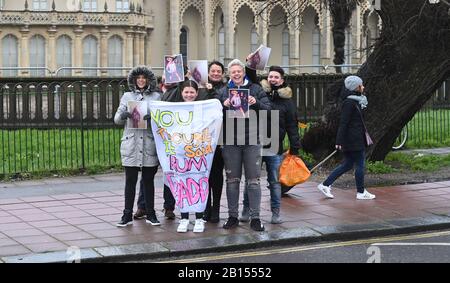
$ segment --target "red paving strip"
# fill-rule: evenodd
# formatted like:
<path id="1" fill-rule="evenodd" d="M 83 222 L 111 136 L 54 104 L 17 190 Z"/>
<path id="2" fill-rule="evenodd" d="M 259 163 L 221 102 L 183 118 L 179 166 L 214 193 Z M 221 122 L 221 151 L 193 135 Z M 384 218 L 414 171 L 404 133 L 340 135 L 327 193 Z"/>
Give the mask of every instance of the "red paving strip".
<path id="1" fill-rule="evenodd" d="M 115 228 L 115 223 L 120 220 L 124 204 L 123 190 L 77 194 L 56 195 L 51 197 L 29 197 L 20 199 L 0 200 L 0 256 L 4 256 L 55 251 L 63 251 L 70 246 L 76 246 L 82 248 L 102 247 L 127 244 L 146 243 L 228 235 L 235 235 L 250 232 L 249 223 L 240 223 L 239 227 L 231 231 L 222 229 L 222 226 L 228 216 L 227 211 L 226 190 L 224 190 L 221 202 L 221 221 L 217 224 L 207 223 L 205 233 L 193 233 L 193 216 L 191 215 L 190 231 L 186 233 L 176 233 L 178 220 L 172 221 L 164 219 L 161 209 L 163 202 L 162 189 L 156 192 L 155 207 L 161 226 L 151 226 L 143 221 L 134 221 L 134 225 L 123 228 Z M 375 201 L 357 201 L 355 190 L 333 189 L 334 199 L 326 199 L 317 189 L 315 183 L 306 183 L 292 189 L 287 197 L 283 197 L 281 212 L 284 223 L 277 225 L 270 224 L 271 213 L 270 208 L 270 191 L 265 189 L 266 183 L 262 184 L 261 220 L 265 223 L 267 231 L 309 227 L 376 222 L 388 219 L 428 216 L 436 214 L 450 214 L 450 182 L 440 182 L 436 183 L 420 184 L 368 189 L 378 196 Z M 242 192 L 239 200 L 242 202 Z M 178 218 L 180 213 L 176 212 Z"/>

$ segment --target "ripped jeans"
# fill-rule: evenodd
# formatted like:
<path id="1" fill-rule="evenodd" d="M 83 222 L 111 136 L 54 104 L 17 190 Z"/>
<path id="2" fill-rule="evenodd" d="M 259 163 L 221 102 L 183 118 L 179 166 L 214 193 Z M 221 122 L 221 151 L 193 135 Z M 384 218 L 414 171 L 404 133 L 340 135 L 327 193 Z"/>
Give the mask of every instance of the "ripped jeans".
<path id="1" fill-rule="evenodd" d="M 261 189 L 260 185 L 261 163 L 261 145 L 224 145 L 222 151 L 225 165 L 226 175 L 226 190 L 229 213 L 229 217 L 233 217 L 238 218 L 239 210 L 239 203 L 240 183 L 242 175 L 242 165 L 244 166 L 245 178 L 248 184 L 247 188 L 249 207 L 250 217 L 253 219 L 260 219 Z"/>

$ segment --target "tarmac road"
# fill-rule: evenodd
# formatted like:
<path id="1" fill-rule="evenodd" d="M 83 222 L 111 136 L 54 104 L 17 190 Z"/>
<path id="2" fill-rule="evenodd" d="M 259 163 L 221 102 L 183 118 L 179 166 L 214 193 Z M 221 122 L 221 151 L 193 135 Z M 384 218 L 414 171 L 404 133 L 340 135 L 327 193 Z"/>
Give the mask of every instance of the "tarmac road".
<path id="1" fill-rule="evenodd" d="M 354 241 L 332 242 L 320 244 L 291 246 L 287 247 L 279 247 L 268 249 L 241 251 L 230 253 L 210 254 L 183 258 L 165 259 L 161 262 L 182 263 L 292 263 L 401 263 L 450 263 L 450 230 L 436 232 L 405 235 L 358 240 Z"/>

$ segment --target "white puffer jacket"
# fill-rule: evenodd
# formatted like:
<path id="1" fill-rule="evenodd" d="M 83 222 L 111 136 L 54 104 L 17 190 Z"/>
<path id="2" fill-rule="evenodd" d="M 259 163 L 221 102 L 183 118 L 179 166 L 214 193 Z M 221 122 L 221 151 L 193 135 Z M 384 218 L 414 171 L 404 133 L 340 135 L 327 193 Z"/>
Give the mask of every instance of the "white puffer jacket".
<path id="1" fill-rule="evenodd" d="M 128 101 L 147 101 L 147 113 L 150 114 L 149 102 L 155 100 L 160 100 L 160 93 L 156 91 L 156 79 L 153 73 L 146 67 L 136 67 L 128 74 L 128 84 L 131 92 L 126 92 L 122 97 L 118 108 L 114 118 L 114 122 L 119 125 L 124 125 L 124 130 L 121 142 L 120 149 L 122 165 L 128 167 L 153 167 L 159 165 L 154 138 L 152 132 L 150 122 L 147 129 L 129 129 L 127 126 L 127 120 L 122 120 L 120 117 L 122 113 L 128 111 Z M 147 79 L 149 83 L 147 88 L 143 93 L 136 89 L 136 77 L 143 74 Z"/>

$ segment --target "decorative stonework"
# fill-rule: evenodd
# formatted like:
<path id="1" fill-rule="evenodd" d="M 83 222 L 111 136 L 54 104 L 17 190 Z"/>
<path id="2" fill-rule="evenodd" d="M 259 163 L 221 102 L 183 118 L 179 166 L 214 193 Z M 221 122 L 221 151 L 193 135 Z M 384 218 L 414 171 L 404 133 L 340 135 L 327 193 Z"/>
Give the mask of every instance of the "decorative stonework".
<path id="1" fill-rule="evenodd" d="M 318 26 L 321 32 L 323 29 L 323 20 L 324 8 L 322 3 L 318 0 L 309 0 L 307 1 L 303 1 L 301 4 L 300 9 L 299 7 L 300 22 L 302 22 L 302 16 L 301 16 L 308 7 L 312 7 L 316 12 L 318 17 Z"/>
<path id="2" fill-rule="evenodd" d="M 292 34 L 294 33 L 296 28 L 297 28 L 296 23 L 296 16 L 293 12 L 293 11 L 297 11 L 298 3 L 298 1 L 293 0 L 289 0 L 288 5 L 282 5 L 285 3 L 277 3 L 273 5 L 272 5 L 268 8 L 267 15 L 268 15 L 266 20 L 270 21 L 271 15 L 274 9 L 278 6 L 284 11 L 287 18 L 287 25 L 290 33 Z"/>
<path id="3" fill-rule="evenodd" d="M 214 35 L 215 27 L 215 20 L 214 16 L 216 12 L 219 7 L 223 10 L 223 1 L 225 0 L 212 0 L 210 14 L 210 20 L 211 20 L 208 24 L 208 25 L 210 28 L 210 33 L 212 37 Z"/>
<path id="4" fill-rule="evenodd" d="M 182 22 L 184 14 L 188 8 L 192 6 L 197 9 L 197 10 L 201 16 L 201 22 L 203 32 L 205 29 L 205 15 L 204 4 L 204 0 L 181 0 L 180 3 L 180 10 L 179 8 L 180 14 L 180 24 L 179 29 L 181 29 L 183 23 Z"/>
<path id="5" fill-rule="evenodd" d="M 130 13 L 114 13 L 92 12 L 87 13 L 69 12 L 57 12 L 53 11 L 45 12 L 39 12 L 7 11 L 2 11 L 0 14 L 0 25 L 14 25 L 21 24 L 30 26 L 35 25 L 39 26 L 46 25 L 78 25 L 85 26 L 125 26 L 144 27 L 148 29 L 153 28 L 153 15 Z"/>
<path id="6" fill-rule="evenodd" d="M 240 9 L 241 8 L 245 5 L 247 5 L 253 13 L 254 15 L 255 26 L 258 27 L 259 25 L 258 12 L 259 14 L 259 3 L 251 0 L 238 0 L 233 2 L 233 18 L 232 29 L 234 30 L 238 24 L 237 20 L 237 16 Z"/>

